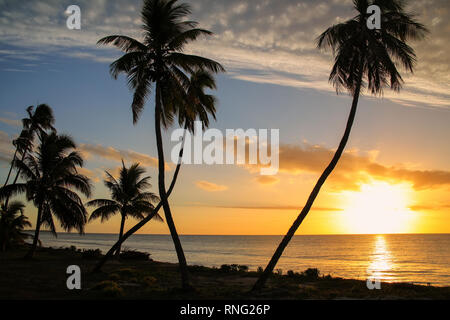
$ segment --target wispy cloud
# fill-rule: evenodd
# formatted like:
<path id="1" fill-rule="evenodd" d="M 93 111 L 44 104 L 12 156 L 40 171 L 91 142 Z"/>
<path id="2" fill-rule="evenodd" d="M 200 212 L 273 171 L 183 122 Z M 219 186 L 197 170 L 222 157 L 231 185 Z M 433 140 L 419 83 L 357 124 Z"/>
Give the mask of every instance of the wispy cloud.
<path id="1" fill-rule="evenodd" d="M 299 2 L 284 0 L 261 1 L 257 0 L 229 0 L 225 1 L 199 0 L 192 3 L 193 19 L 199 21 L 201 26 L 213 30 L 216 36 L 187 48 L 188 52 L 199 53 L 218 60 L 226 66 L 230 77 L 247 81 L 318 90 L 332 93 L 333 89 L 327 81 L 332 62 L 330 54 L 318 51 L 315 46 L 316 37 L 330 25 L 351 18 L 354 14 L 351 1 L 306 0 Z M 66 29 L 64 12 L 70 1 L 42 0 L 29 7 L 28 2 L 4 0 L 0 2 L 0 38 L 6 43 L 14 43 L 20 50 L 0 50 L 3 59 L 37 59 L 48 53 L 107 63 L 120 55 L 118 51 L 96 47 L 97 39 L 110 34 L 124 34 L 139 38 L 141 22 L 139 12 L 142 5 L 142 0 L 89 1 L 81 0 L 77 2 L 82 11 L 82 29 L 78 31 Z M 409 9 L 418 14 L 418 19 L 431 29 L 429 39 L 412 45 L 417 51 L 419 61 L 414 77 L 407 76 L 404 90 L 399 94 L 386 91 L 384 97 L 405 106 L 429 107 L 450 109 L 450 65 L 447 54 L 449 47 L 448 41 L 450 4 L 447 0 L 410 1 Z"/>
<path id="2" fill-rule="evenodd" d="M 0 122 L 10 125 L 10 126 L 19 127 L 21 126 L 21 121 L 19 120 L 12 119 L 1 117 L 0 118 Z"/>
<path id="3" fill-rule="evenodd" d="M 436 170 L 423 170 L 411 169 L 406 166 L 388 166 L 378 163 L 374 157 L 376 151 L 366 155 L 362 155 L 355 151 L 347 151 L 343 155 L 335 170 L 330 177 L 330 183 L 333 188 L 340 190 L 359 190 L 361 184 L 367 183 L 374 179 L 385 181 L 392 183 L 408 182 L 417 190 L 431 189 L 441 187 L 446 187 L 450 186 L 450 171 Z M 279 155 L 280 155 L 279 172 L 295 175 L 307 173 L 308 174 L 320 174 L 333 157 L 334 151 L 322 146 L 305 144 L 301 146 L 295 145 L 281 145 Z M 251 171 L 259 172 L 259 169 L 252 165 L 246 167 Z"/>
<path id="4" fill-rule="evenodd" d="M 275 176 L 266 176 L 268 175 L 262 176 L 263 175 L 256 177 L 255 180 L 259 183 L 263 185 L 272 185 L 276 184 L 281 180 Z"/>
<path id="5" fill-rule="evenodd" d="M 195 182 L 195 185 L 199 188 L 205 191 L 212 192 L 223 191 L 228 189 L 228 187 L 223 185 L 216 184 L 211 182 L 202 180 L 203 181 L 199 181 Z"/>
<path id="6" fill-rule="evenodd" d="M 202 207 L 206 207 L 221 208 L 232 209 L 255 210 L 302 210 L 303 208 L 302 206 L 288 205 L 271 205 L 267 206 L 255 205 L 216 205 L 198 204 L 194 204 L 191 206 Z M 343 211 L 343 208 L 325 207 L 312 207 L 311 210 L 314 211 Z"/>
<path id="7" fill-rule="evenodd" d="M 12 140 L 10 136 L 5 132 L 0 130 L 0 162 L 9 163 L 11 162 L 13 153 Z"/>
<path id="8" fill-rule="evenodd" d="M 158 165 L 158 159 L 145 154 L 141 153 L 131 150 L 123 150 L 117 149 L 111 146 L 107 147 L 101 145 L 81 144 L 79 147 L 79 149 L 84 155 L 87 159 L 91 156 L 95 156 L 114 161 L 119 162 L 123 160 L 131 162 L 136 162 L 140 163 L 143 167 L 152 167 L 156 168 Z M 166 162 L 166 169 L 170 171 L 170 166 Z"/>

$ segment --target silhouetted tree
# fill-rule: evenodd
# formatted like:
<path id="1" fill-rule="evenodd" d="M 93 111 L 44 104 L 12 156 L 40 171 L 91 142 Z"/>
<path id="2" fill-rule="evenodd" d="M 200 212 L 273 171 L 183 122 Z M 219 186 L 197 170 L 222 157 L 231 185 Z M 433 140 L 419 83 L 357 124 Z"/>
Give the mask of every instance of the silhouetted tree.
<path id="1" fill-rule="evenodd" d="M 41 104 L 36 107 L 35 111 L 33 106 L 29 106 L 26 110 L 29 117 L 22 119 L 23 128 L 19 137 L 13 141 L 13 145 L 16 147 L 7 177 L 5 181 L 4 186 L 8 184 L 11 173 L 14 166 L 14 162 L 20 154 L 22 162 L 24 160 L 28 152 L 32 150 L 35 137 L 37 135 L 41 137 L 46 134 L 47 129 L 56 132 L 56 130 L 53 126 L 55 120 L 54 118 L 52 109 L 47 104 Z M 20 174 L 20 170 L 18 170 L 12 184 L 16 183 Z M 8 207 L 9 196 L 5 201 L 5 206 Z"/>
<path id="2" fill-rule="evenodd" d="M 108 171 L 105 171 L 107 178 L 104 183 L 111 193 L 111 199 L 96 199 L 89 202 L 85 205 L 97 207 L 90 216 L 89 221 L 100 218 L 102 222 L 107 220 L 112 216 L 118 213 L 121 215 L 121 221 L 119 235 L 120 240 L 123 235 L 126 217 L 132 217 L 141 221 L 147 215 L 152 213 L 154 209 L 153 203 L 160 200 L 154 193 L 145 191 L 151 187 L 149 181 L 151 176 L 141 177 L 146 171 L 136 163 L 127 168 L 123 162 L 117 181 Z M 162 222 L 163 220 L 157 213 L 154 217 Z M 120 255 L 121 247 L 120 245 L 116 251 L 116 255 Z"/>
<path id="3" fill-rule="evenodd" d="M 77 167 L 82 167 L 83 160 L 80 154 L 75 151 L 76 145 L 70 137 L 53 133 L 41 135 L 41 142 L 36 152 L 32 154 L 28 153 L 24 160 L 15 160 L 14 165 L 20 172 L 25 182 L 8 185 L 0 189 L 0 201 L 8 196 L 25 193 L 28 201 L 32 201 L 34 205 L 38 209 L 35 234 L 32 246 L 26 257 L 31 258 L 34 254 L 38 242 L 41 225 L 49 227 L 52 233 L 56 236 L 55 226 L 53 216 L 57 218 L 64 230 L 76 229 L 80 234 L 84 233 L 84 228 L 87 218 L 87 213 L 82 201 L 77 193 L 77 190 L 87 197 L 91 195 L 91 186 L 88 178 L 77 172 Z"/>
<path id="4" fill-rule="evenodd" d="M 374 95 L 381 94 L 384 87 L 389 86 L 392 90 L 399 91 L 403 82 L 402 78 L 397 68 L 401 66 L 412 73 L 416 57 L 414 51 L 407 43 L 408 40 L 420 39 L 424 37 L 427 31 L 423 25 L 415 21 L 413 16 L 405 12 L 405 1 L 397 0 L 353 0 L 354 6 L 357 12 L 357 16 L 345 22 L 334 25 L 320 35 L 317 42 L 319 48 L 330 47 L 335 57 L 335 62 L 329 78 L 337 90 L 346 89 L 352 94 L 353 100 L 345 131 L 338 147 L 331 161 L 318 180 L 304 207 L 285 236 L 282 240 L 264 271 L 252 289 L 257 290 L 262 288 L 273 271 L 284 250 L 311 208 L 322 186 L 337 164 L 345 148 L 354 121 L 361 89 L 367 86 L 368 91 Z M 367 19 L 370 15 L 366 13 L 367 7 L 373 4 L 379 6 L 381 10 L 381 29 L 375 29 L 371 30 L 367 28 Z"/>
<path id="5" fill-rule="evenodd" d="M 117 35 L 109 36 L 99 40 L 99 44 L 111 44 L 126 52 L 123 56 L 111 64 L 110 72 L 115 79 L 121 73 L 125 73 L 128 78 L 128 84 L 134 91 L 132 106 L 133 122 L 137 123 L 153 84 L 155 92 L 155 127 L 158 155 L 158 182 L 159 192 L 166 219 L 176 251 L 180 267 L 182 287 L 186 289 L 190 288 L 186 259 L 173 219 L 167 196 L 165 184 L 165 164 L 161 128 L 170 126 L 179 107 L 176 103 L 181 100 L 172 97 L 181 96 L 185 93 L 184 83 L 187 77 L 185 72 L 191 73 L 194 68 L 200 68 L 215 72 L 224 71 L 223 67 L 215 61 L 202 57 L 183 53 L 184 46 L 203 35 L 212 35 L 210 31 L 198 28 L 196 22 L 185 19 L 191 12 L 189 5 L 185 4 L 179 4 L 177 0 L 144 0 L 142 15 L 144 34 L 143 42 L 125 36 Z"/>
<path id="6" fill-rule="evenodd" d="M 19 201 L 15 201 L 10 203 L 8 207 L 2 205 L 0 209 L 0 250 L 5 251 L 12 246 L 18 244 L 23 244 L 27 238 L 31 238 L 33 237 L 29 234 L 22 231 L 27 227 L 31 227 L 31 223 L 29 222 L 27 217 L 23 215 L 25 205 Z"/>
<path id="7" fill-rule="evenodd" d="M 194 121 L 198 119 L 202 122 L 203 129 L 209 127 L 209 115 L 215 119 L 216 105 L 217 102 L 215 97 L 206 93 L 205 89 L 216 89 L 215 79 L 212 74 L 204 70 L 195 70 L 190 78 L 188 86 L 184 94 L 176 97 L 183 106 L 178 109 L 178 118 L 180 126 L 184 126 L 185 130 L 194 131 Z M 136 232 L 156 215 L 162 205 L 161 201 L 156 207 L 151 214 L 139 222 L 119 239 L 107 253 L 99 262 L 96 266 L 93 271 L 98 272 L 106 262 L 128 237 Z M 169 197 L 174 187 L 181 167 L 182 161 L 185 135 L 182 140 L 182 147 L 180 151 L 177 165 L 169 188 L 167 192 L 167 197 Z"/>

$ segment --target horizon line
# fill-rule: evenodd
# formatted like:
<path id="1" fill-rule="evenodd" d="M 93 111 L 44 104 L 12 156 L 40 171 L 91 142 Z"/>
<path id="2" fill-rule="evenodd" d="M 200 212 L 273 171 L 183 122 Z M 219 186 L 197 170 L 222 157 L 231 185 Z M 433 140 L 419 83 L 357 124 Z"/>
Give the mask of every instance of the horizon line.
<path id="1" fill-rule="evenodd" d="M 293 236 L 335 236 L 370 235 L 450 235 L 450 232 L 430 232 L 428 233 L 335 233 L 313 234 L 296 234 Z M 180 232 L 179 236 L 283 236 L 286 234 L 181 234 Z M 69 234 L 82 236 L 87 235 L 113 235 L 117 236 L 117 233 L 97 232 L 87 232 L 81 235 L 76 232 L 57 232 L 57 234 Z M 167 236 L 171 236 L 170 233 L 163 234 L 143 233 L 131 234 L 134 235 L 144 235 Z M 51 231 L 45 230 L 41 230 L 41 232 L 51 233 Z M 36 231 L 33 229 L 24 231 L 27 232 Z"/>

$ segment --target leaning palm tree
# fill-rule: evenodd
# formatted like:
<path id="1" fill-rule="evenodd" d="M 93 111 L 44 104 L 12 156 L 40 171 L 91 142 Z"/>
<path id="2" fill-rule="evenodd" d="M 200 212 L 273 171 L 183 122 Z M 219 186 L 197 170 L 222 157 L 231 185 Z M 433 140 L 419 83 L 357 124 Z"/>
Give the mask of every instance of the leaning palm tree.
<path id="1" fill-rule="evenodd" d="M 25 205 L 23 203 L 16 201 L 10 203 L 8 207 L 2 204 L 0 211 L 0 251 L 5 251 L 9 248 L 14 245 L 21 244 L 25 243 L 25 240 L 33 236 L 23 231 L 27 227 L 31 227 L 31 223 L 29 222 L 27 217 L 23 215 Z"/>
<path id="2" fill-rule="evenodd" d="M 32 151 L 36 134 L 40 139 L 49 130 L 56 132 L 56 130 L 53 126 L 55 120 L 53 114 L 52 108 L 45 104 L 40 104 L 34 110 L 34 106 L 29 106 L 26 110 L 29 117 L 22 119 L 23 128 L 19 137 L 13 141 L 13 145 L 16 147 L 7 177 L 5 181 L 4 186 L 8 184 L 11 173 L 14 166 L 14 162 L 21 154 L 21 160 L 24 160 L 28 152 Z M 16 183 L 20 174 L 20 170 L 18 170 L 12 184 Z M 7 208 L 8 204 L 9 198 L 6 198 L 5 205 Z"/>
<path id="3" fill-rule="evenodd" d="M 182 107 L 178 109 L 178 116 L 180 127 L 185 127 L 185 135 L 188 129 L 193 133 L 194 127 L 194 121 L 198 119 L 202 122 L 202 128 L 208 128 L 210 121 L 209 116 L 216 120 L 216 115 L 215 117 L 217 99 L 212 95 L 206 93 L 205 90 L 210 89 L 216 89 L 215 79 L 211 73 L 204 70 L 195 70 L 191 76 L 184 95 L 175 97 L 180 100 Z M 106 262 L 121 245 L 127 239 L 141 228 L 157 214 L 163 203 L 160 201 L 151 214 L 139 222 L 121 237 L 103 257 L 94 268 L 94 272 L 98 272 Z M 167 197 L 169 197 L 174 187 L 181 168 L 185 138 L 183 137 L 182 143 L 176 168 L 171 183 L 167 192 Z"/>
<path id="4" fill-rule="evenodd" d="M 178 258 L 181 275 L 182 287 L 186 289 L 190 288 L 186 261 L 182 246 L 175 226 L 168 200 L 165 182 L 165 166 L 161 127 L 169 127 L 172 123 L 177 110 L 181 106 L 177 105 L 178 99 L 174 99 L 173 96 L 183 96 L 185 90 L 183 81 L 186 77 L 186 72 L 190 73 L 195 68 L 200 68 L 216 72 L 224 71 L 223 67 L 215 61 L 203 57 L 183 53 L 184 46 L 204 35 L 212 35 L 210 31 L 198 28 L 196 22 L 185 19 L 192 12 L 187 4 L 179 4 L 177 0 L 145 0 L 142 11 L 143 31 L 143 41 L 120 35 L 109 36 L 99 40 L 99 44 L 112 44 L 125 52 L 123 56 L 111 64 L 110 70 L 113 77 L 117 78 L 120 73 L 127 74 L 129 87 L 134 91 L 132 106 L 133 122 L 137 122 L 153 85 L 154 85 L 155 107 L 155 127 L 158 156 L 158 184 L 159 192 L 166 219 Z"/>
<path id="5" fill-rule="evenodd" d="M 273 271 L 284 250 L 311 208 L 322 186 L 337 164 L 346 146 L 354 120 L 361 89 L 367 86 L 369 93 L 381 95 L 384 87 L 389 87 L 393 90 L 400 91 L 403 81 L 397 67 L 401 66 L 412 73 L 416 58 L 414 51 L 407 43 L 407 41 L 423 38 L 427 32 L 426 28 L 415 20 L 413 16 L 405 12 L 404 1 L 398 0 L 354 0 L 354 6 L 357 12 L 357 16 L 345 22 L 332 26 L 320 35 L 317 42 L 319 48 L 327 46 L 332 48 L 335 58 L 335 62 L 329 78 L 337 90 L 346 89 L 352 94 L 353 100 L 345 131 L 335 155 L 318 180 L 303 209 L 279 245 L 266 268 L 252 289 L 257 290 L 262 288 Z M 369 5 L 377 5 L 381 10 L 381 29 L 368 29 L 366 20 L 369 16 L 366 12 Z"/>
<path id="6" fill-rule="evenodd" d="M 151 214 L 155 208 L 153 203 L 160 200 L 154 193 L 145 191 L 152 186 L 149 182 L 151 176 L 141 177 L 146 171 L 136 163 L 127 169 L 122 160 L 122 167 L 119 174 L 119 178 L 115 179 L 108 171 L 105 171 L 107 177 L 104 183 L 111 193 L 111 199 L 96 199 L 89 202 L 85 205 L 97 207 L 90 216 L 89 221 L 100 218 L 102 222 L 107 220 L 117 213 L 121 214 L 121 221 L 119 235 L 119 239 L 122 239 L 126 218 L 131 217 L 140 220 L 144 219 L 146 215 Z M 121 251 L 121 245 L 116 250 L 116 255 L 119 255 Z M 157 214 L 153 216 L 160 221 L 164 220 Z"/>
<path id="7" fill-rule="evenodd" d="M 24 160 L 15 159 L 14 166 L 21 171 L 21 175 L 25 182 L 8 185 L 0 189 L 0 200 L 18 194 L 25 193 L 28 201 L 32 201 L 38 211 L 34 238 L 32 246 L 26 257 L 29 258 L 33 257 L 39 238 L 40 226 L 48 226 L 51 232 L 56 236 L 56 231 L 53 216 L 58 219 L 62 228 L 67 231 L 75 229 L 82 235 L 87 219 L 87 212 L 77 191 L 89 198 L 91 191 L 91 186 L 88 178 L 78 173 L 77 168 L 83 166 L 83 160 L 80 154 L 75 150 L 76 146 L 72 139 L 65 135 L 57 135 L 55 132 L 41 136 L 42 141 L 34 154 L 29 153 Z"/>

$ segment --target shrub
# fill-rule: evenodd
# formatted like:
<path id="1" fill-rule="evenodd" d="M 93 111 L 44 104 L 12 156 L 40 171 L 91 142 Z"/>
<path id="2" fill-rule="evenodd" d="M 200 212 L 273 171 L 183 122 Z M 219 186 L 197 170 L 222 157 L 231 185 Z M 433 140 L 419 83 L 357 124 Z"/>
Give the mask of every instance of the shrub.
<path id="1" fill-rule="evenodd" d="M 117 272 L 119 276 L 128 277 L 132 277 L 136 275 L 136 271 L 134 269 L 128 268 L 121 268 L 123 269 L 119 269 Z"/>
<path id="2" fill-rule="evenodd" d="M 109 275 L 109 279 L 112 280 L 120 280 L 120 278 L 119 274 L 115 273 L 113 273 Z"/>
<path id="3" fill-rule="evenodd" d="M 247 272 L 249 269 L 249 267 L 245 265 L 238 265 L 238 271 L 243 272 Z"/>
<path id="4" fill-rule="evenodd" d="M 119 297 L 123 295 L 123 290 L 116 282 L 109 280 L 105 280 L 95 285 L 92 289 L 93 290 L 98 290 L 102 292 L 105 296 L 112 297 Z"/>
<path id="5" fill-rule="evenodd" d="M 220 270 L 223 272 L 230 272 L 231 270 L 231 266 L 226 264 L 222 264 L 224 265 L 221 265 Z"/>
<path id="6" fill-rule="evenodd" d="M 119 256 L 121 260 L 135 260 L 146 261 L 150 260 L 149 255 L 150 257 L 150 254 L 145 252 L 142 252 L 134 250 L 124 250 L 126 251 L 122 251 Z"/>
<path id="7" fill-rule="evenodd" d="M 143 279 L 143 283 L 148 287 L 154 287 L 156 285 L 157 281 L 156 277 L 148 276 Z"/>
<path id="8" fill-rule="evenodd" d="M 257 272 L 259 273 L 263 273 L 264 269 L 260 266 L 257 268 Z"/>
<path id="9" fill-rule="evenodd" d="M 248 266 L 244 265 L 230 264 L 232 265 L 223 264 L 220 268 L 221 271 L 224 272 L 247 272 L 249 268 Z"/>
<path id="10" fill-rule="evenodd" d="M 314 280 L 319 278 L 320 274 L 319 270 L 316 268 L 308 268 L 301 274 L 304 276 L 309 279 L 314 279 Z"/>
<path id="11" fill-rule="evenodd" d="M 85 259 L 96 259 L 100 257 L 101 255 L 101 250 L 99 249 L 85 249 L 83 250 L 82 251 L 82 258 Z"/>

